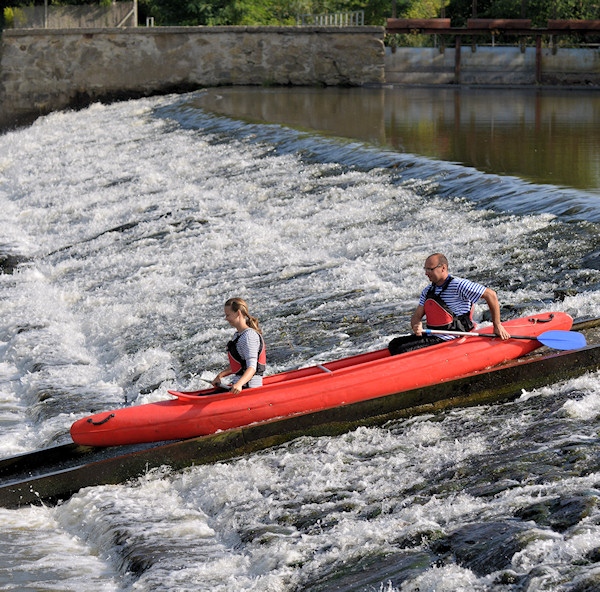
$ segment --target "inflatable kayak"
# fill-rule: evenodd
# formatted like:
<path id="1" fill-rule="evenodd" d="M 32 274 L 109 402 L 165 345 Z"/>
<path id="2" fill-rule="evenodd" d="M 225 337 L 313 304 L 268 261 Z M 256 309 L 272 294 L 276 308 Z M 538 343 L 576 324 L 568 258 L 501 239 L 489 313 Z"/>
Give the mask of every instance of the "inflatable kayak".
<path id="1" fill-rule="evenodd" d="M 461 377 L 520 357 L 542 346 L 536 338 L 549 331 L 569 331 L 574 320 L 565 313 L 553 312 L 512 320 L 502 324 L 516 338 L 503 341 L 491 336 L 464 336 L 419 350 L 392 357 L 386 348 L 318 365 L 266 376 L 262 387 L 247 389 L 236 395 L 214 389 L 189 392 L 170 391 L 174 399 L 103 412 L 76 421 L 70 429 L 73 442 L 81 445 L 108 446 L 185 439 L 293 415 L 304 414 L 398 393 Z M 493 327 L 487 327 L 478 332 L 490 335 Z"/>

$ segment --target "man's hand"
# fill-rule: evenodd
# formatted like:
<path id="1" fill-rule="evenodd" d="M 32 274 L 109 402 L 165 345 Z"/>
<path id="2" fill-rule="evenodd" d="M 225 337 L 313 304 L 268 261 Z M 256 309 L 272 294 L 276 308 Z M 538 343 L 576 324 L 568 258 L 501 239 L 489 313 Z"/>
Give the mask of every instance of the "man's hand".
<path id="1" fill-rule="evenodd" d="M 510 339 L 510 335 L 508 331 L 501 325 L 494 325 L 494 333 L 499 336 L 502 340 Z"/>
<path id="2" fill-rule="evenodd" d="M 422 322 L 419 321 L 418 323 L 412 325 L 411 327 L 415 335 L 420 336 L 421 336 L 423 331 L 423 327 Z"/>

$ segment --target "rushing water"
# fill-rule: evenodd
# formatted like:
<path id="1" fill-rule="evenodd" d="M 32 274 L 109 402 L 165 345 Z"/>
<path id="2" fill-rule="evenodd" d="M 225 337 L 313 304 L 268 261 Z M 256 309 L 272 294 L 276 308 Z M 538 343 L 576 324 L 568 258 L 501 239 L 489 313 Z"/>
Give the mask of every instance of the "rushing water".
<path id="1" fill-rule="evenodd" d="M 222 303 L 233 294 L 246 298 L 261 321 L 268 345 L 270 373 L 379 347 L 408 328 L 408 318 L 424 285 L 423 260 L 433 250 L 447 253 L 453 272 L 488 284 L 499 292 L 504 319 L 547 310 L 563 310 L 575 317 L 598 316 L 600 284 L 600 188 L 529 183 L 527 174 L 443 161 L 358 135 L 342 139 L 278 125 L 238 120 L 201 110 L 203 93 L 133 101 L 44 117 L 28 128 L 0 135 L 0 253 L 6 273 L 0 274 L 0 454 L 4 457 L 68 441 L 70 423 L 90 411 L 164 399 L 168 388 L 194 389 L 225 365 L 224 344 L 232 331 L 223 320 Z M 328 438 L 301 438 L 286 445 L 230 461 L 176 472 L 156 471 L 125 485 L 86 488 L 58 506 L 1 510 L 0 590 L 138 591 L 438 591 L 600 590 L 600 382 L 597 372 L 528 393 L 511 403 L 449 411 Z M 554 296 L 563 289 L 571 290 L 563 301 Z"/>

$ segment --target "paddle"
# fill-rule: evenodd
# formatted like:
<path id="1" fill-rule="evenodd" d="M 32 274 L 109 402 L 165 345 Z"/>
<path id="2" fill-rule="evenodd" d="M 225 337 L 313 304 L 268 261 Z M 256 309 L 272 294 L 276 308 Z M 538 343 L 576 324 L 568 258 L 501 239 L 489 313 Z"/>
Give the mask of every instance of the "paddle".
<path id="1" fill-rule="evenodd" d="M 212 381 L 198 377 L 194 377 L 197 379 L 207 383 L 213 386 L 213 390 L 207 389 L 208 392 L 202 391 L 178 391 L 168 390 L 167 392 L 179 398 L 187 399 L 194 398 L 194 399 L 209 396 L 217 395 L 231 390 L 231 385 L 221 383 L 217 386 L 212 385 Z M 193 395 L 189 393 L 197 393 Z"/>
<path id="2" fill-rule="evenodd" d="M 544 345 L 551 348 L 561 350 L 579 349 L 587 345 L 584 334 L 570 331 L 551 330 L 540 334 L 536 337 L 511 335 L 511 339 L 537 340 Z M 427 329 L 423 331 L 426 334 L 460 335 L 462 336 L 477 336 L 493 338 L 498 337 L 495 333 L 462 332 L 456 331 L 433 330 Z"/>

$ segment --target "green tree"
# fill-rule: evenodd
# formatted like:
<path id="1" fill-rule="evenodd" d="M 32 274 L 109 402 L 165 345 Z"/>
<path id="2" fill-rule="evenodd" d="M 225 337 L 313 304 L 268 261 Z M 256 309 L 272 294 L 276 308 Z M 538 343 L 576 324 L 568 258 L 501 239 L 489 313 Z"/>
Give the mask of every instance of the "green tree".
<path id="1" fill-rule="evenodd" d="M 442 2 L 441 0 L 415 0 L 404 2 L 405 8 L 402 15 L 406 18 L 436 18 L 440 17 Z M 447 6 L 447 0 L 443 3 Z"/>
<path id="2" fill-rule="evenodd" d="M 154 16 L 156 25 L 274 25 L 295 24 L 298 16 L 304 14 L 322 14 L 365 10 L 365 24 L 384 26 L 386 20 L 391 14 L 391 0 L 207 0 L 139 0 L 140 20 L 144 23 L 146 16 Z"/>
<path id="3" fill-rule="evenodd" d="M 478 18 L 519 18 L 523 16 L 532 20 L 532 26 L 545 27 L 549 19 L 600 19 L 600 0 L 475 0 L 450 0 L 446 10 L 447 16 L 451 18 L 453 26 L 464 26 L 467 19 L 472 17 L 474 4 L 476 8 L 476 14 Z"/>
<path id="4" fill-rule="evenodd" d="M 144 23 L 148 15 L 154 17 L 156 25 L 168 26 L 187 25 L 286 25 L 295 24 L 297 16 L 304 14 L 320 14 L 364 10 L 366 25 L 384 25 L 387 18 L 391 17 L 393 0 L 138 0 L 138 10 L 140 22 Z M 453 26 L 464 26 L 467 19 L 472 17 L 474 3 L 479 18 L 520 18 L 525 10 L 525 17 L 531 19 L 534 26 L 545 26 L 548 19 L 600 19 L 600 0 L 396 0 L 396 15 L 400 18 L 435 18 L 440 16 L 441 9 L 444 4 L 446 18 L 451 18 Z M 104 4 L 112 0 L 47 0 L 53 5 Z M 43 0 L 0 0 L 0 7 L 17 7 L 43 3 Z M 0 9 L 0 28 L 4 17 L 4 11 Z"/>
<path id="5" fill-rule="evenodd" d="M 386 19 L 392 17 L 392 4 L 391 0 L 352 0 L 349 2 L 338 2 L 337 7 L 333 12 L 339 12 L 358 11 L 363 10 L 365 17 L 365 25 L 369 25 L 382 26 L 386 24 Z M 406 4 L 408 3 L 408 0 L 397 0 L 397 11 Z"/>
<path id="6" fill-rule="evenodd" d="M 397 18 L 422 19 L 439 18 L 441 15 L 442 6 L 447 6 L 448 0 L 397 0 Z M 434 45 L 435 41 L 434 37 L 430 35 L 413 35 L 403 34 L 401 35 L 395 35 L 391 38 L 386 38 L 386 42 L 391 45 L 415 47 L 425 47 Z"/>

